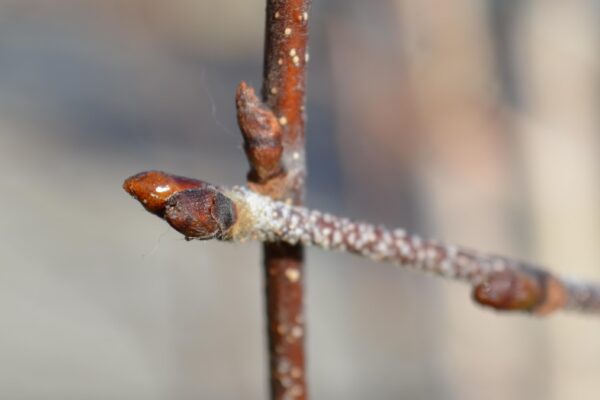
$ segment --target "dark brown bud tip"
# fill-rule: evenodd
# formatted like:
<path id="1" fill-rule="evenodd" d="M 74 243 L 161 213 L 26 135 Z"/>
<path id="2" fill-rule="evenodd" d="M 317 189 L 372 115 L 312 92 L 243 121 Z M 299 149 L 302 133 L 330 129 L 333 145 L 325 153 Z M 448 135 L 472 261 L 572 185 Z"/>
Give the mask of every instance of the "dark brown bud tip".
<path id="1" fill-rule="evenodd" d="M 511 270 L 494 273 L 484 282 L 476 286 L 473 293 L 474 299 L 479 303 L 496 309 L 509 311 L 514 310 L 533 311 L 536 306 L 544 300 L 544 289 L 540 281 L 537 276 L 522 272 L 512 271 Z"/>
<path id="2" fill-rule="evenodd" d="M 199 239 L 203 240 L 215 238 L 220 239 L 226 238 L 228 233 L 236 220 L 236 211 L 235 204 L 227 197 L 213 187 L 207 187 L 200 189 L 191 189 L 178 192 L 171 196 L 167 202 L 164 217 L 167 222 L 175 229 L 184 235 L 188 239 Z"/>
<path id="3" fill-rule="evenodd" d="M 132 176 L 125 180 L 123 186 L 124 190 L 141 203 L 146 210 L 161 217 L 163 216 L 167 199 L 172 195 L 177 192 L 188 189 L 201 188 L 208 186 L 208 184 L 202 181 L 173 175 L 160 171 L 145 171 Z"/>

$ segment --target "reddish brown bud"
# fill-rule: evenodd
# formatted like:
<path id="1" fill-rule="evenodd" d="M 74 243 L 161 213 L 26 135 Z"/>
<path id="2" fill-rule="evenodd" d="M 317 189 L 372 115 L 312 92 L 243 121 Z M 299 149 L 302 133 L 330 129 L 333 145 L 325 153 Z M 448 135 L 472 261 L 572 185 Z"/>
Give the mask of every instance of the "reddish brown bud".
<path id="1" fill-rule="evenodd" d="M 125 180 L 122 188 L 141 203 L 147 211 L 162 217 L 163 215 L 167 199 L 175 193 L 185 189 L 202 188 L 207 186 L 208 184 L 202 181 L 189 178 L 171 175 L 161 171 L 145 171 L 132 176 Z"/>
<path id="2" fill-rule="evenodd" d="M 500 310 L 519 310 L 528 311 L 538 315 L 546 315 L 564 306 L 567 301 L 567 293 L 563 284 L 549 273 L 541 270 L 527 267 L 517 270 L 504 271 L 491 274 L 486 281 L 475 287 L 473 295 L 478 303 Z"/>
<path id="3" fill-rule="evenodd" d="M 283 149 L 281 127 L 274 113 L 258 99 L 253 89 L 243 82 L 238 87 L 236 95 L 236 103 L 238 123 L 244 137 L 244 147 L 251 169 L 248 177 L 250 181 L 263 182 L 283 172 L 281 161 Z"/>
<path id="4" fill-rule="evenodd" d="M 484 282 L 476 286 L 473 292 L 473 296 L 478 303 L 499 310 L 507 310 L 505 311 L 518 310 L 536 312 L 538 308 L 544 304 L 547 295 L 546 282 L 549 277 L 540 272 L 524 270 L 522 271 L 508 270 L 494 273 Z"/>
<path id="5" fill-rule="evenodd" d="M 216 238 L 220 239 L 225 237 L 236 220 L 236 213 L 235 204 L 227 197 L 214 188 L 210 187 L 199 189 L 192 189 L 181 191 L 172 195 L 167 202 L 164 215 L 165 220 L 175 229 L 184 235 L 188 239 L 194 238 L 203 240 L 206 239 Z"/>
<path id="6" fill-rule="evenodd" d="M 517 271 L 508 270 L 491 274 L 486 281 L 475 287 L 474 292 L 474 298 L 479 303 L 500 310 L 522 310 L 529 311 L 533 309 L 539 302 L 543 300 L 544 292 L 543 288 L 537 276 L 533 276 Z"/>

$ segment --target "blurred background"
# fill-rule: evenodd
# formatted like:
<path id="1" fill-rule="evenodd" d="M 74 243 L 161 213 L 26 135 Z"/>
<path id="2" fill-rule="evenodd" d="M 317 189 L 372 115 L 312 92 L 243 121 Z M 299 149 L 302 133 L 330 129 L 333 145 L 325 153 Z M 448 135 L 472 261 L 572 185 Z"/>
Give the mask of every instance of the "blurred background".
<path id="1" fill-rule="evenodd" d="M 243 183 L 247 168 L 234 115 L 234 90 L 241 79 L 260 87 L 264 22 L 264 0 L 0 0 L 0 207 L 0 399 L 263 399 L 267 398 L 266 346 L 259 245 L 188 242 L 141 208 L 120 188 L 124 177 L 146 169 L 160 169 L 225 185 Z M 308 204 L 335 213 L 409 229 L 421 235 L 550 265 L 561 274 L 600 281 L 600 145 L 599 97 L 600 7 L 597 1 L 455 0 L 314 0 L 311 16 L 311 59 L 308 83 Z M 565 313 L 541 320 L 521 315 L 500 315 L 472 304 L 467 287 L 360 259 L 310 249 L 307 268 L 308 378 L 312 399 L 596 399 L 600 396 L 600 324 L 597 318 Z"/>

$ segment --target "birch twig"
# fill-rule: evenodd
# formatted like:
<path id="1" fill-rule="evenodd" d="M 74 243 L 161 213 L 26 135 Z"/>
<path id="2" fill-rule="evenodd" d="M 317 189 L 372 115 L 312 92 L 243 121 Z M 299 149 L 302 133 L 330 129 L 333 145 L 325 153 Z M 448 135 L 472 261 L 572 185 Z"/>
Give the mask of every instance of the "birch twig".
<path id="1" fill-rule="evenodd" d="M 125 181 L 124 188 L 149 211 L 164 219 L 188 239 L 214 239 L 239 242 L 254 240 L 269 242 L 282 241 L 293 245 L 298 244 L 314 246 L 324 249 L 351 253 L 377 261 L 393 263 L 400 266 L 466 282 L 473 287 L 473 297 L 478 303 L 500 310 L 520 310 L 543 316 L 560 309 L 600 313 L 600 286 L 563 279 L 539 267 L 506 257 L 486 254 L 452 245 L 441 244 L 433 240 L 424 240 L 401 229 L 389 229 L 340 217 L 277 201 L 241 186 L 222 188 L 201 181 L 179 177 L 156 171 L 139 173 Z M 294 279 L 295 275 L 291 273 L 288 279 Z"/>

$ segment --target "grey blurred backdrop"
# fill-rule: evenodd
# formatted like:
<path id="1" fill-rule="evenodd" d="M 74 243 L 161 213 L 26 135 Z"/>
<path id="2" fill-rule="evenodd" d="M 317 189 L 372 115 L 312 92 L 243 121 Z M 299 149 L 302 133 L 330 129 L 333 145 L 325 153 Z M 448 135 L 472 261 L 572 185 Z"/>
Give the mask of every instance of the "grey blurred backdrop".
<path id="1" fill-rule="evenodd" d="M 247 168 L 234 115 L 233 93 L 239 80 L 261 85 L 264 0 L 1 0 L 0 9 L 0 399 L 266 399 L 266 357 L 259 245 L 187 242 L 129 198 L 120 187 L 123 178 L 151 167 L 227 185 L 243 182 Z M 325 210 L 395 226 L 464 245 L 546 263 L 560 273 L 600 280 L 599 5 L 596 1 L 369 0 L 313 0 L 308 105 L 308 204 Z M 308 358 L 310 391 L 313 399 L 596 399 L 600 397 L 600 321 L 571 314 L 541 320 L 518 315 L 499 315 L 473 305 L 466 287 L 348 256 L 309 250 L 307 273 Z"/>

